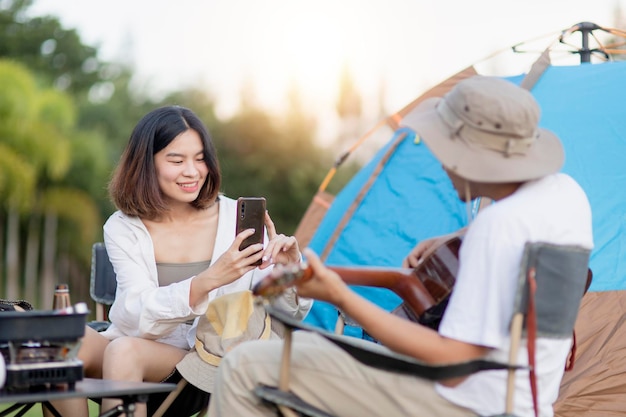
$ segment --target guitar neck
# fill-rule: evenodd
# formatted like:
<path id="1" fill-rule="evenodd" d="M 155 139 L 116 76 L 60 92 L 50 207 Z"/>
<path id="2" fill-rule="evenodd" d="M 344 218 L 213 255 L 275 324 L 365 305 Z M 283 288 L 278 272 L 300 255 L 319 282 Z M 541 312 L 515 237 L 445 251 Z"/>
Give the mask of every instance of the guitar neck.
<path id="1" fill-rule="evenodd" d="M 380 287 L 385 287 L 390 288 L 396 285 L 398 281 L 410 278 L 415 276 L 412 269 L 406 268 L 365 267 L 361 266 L 354 267 L 338 266 L 326 266 L 331 270 L 337 273 L 341 277 L 343 281 L 350 285 L 356 285 Z"/>
<path id="2" fill-rule="evenodd" d="M 417 277 L 413 269 L 403 268 L 361 267 L 346 267 L 328 266 L 328 268 L 337 273 L 347 285 L 369 286 L 389 289 L 396 293 L 404 302 L 418 317 L 428 309 L 436 304 L 436 302 L 424 285 Z"/>

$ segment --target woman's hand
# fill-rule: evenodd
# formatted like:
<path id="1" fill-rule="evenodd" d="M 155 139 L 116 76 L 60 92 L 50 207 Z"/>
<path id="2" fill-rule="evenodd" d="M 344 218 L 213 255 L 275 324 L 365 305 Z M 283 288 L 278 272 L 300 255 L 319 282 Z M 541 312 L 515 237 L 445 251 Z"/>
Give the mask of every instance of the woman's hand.
<path id="1" fill-rule="evenodd" d="M 239 249 L 243 241 L 250 236 L 254 234 L 254 229 L 246 229 L 238 234 L 229 248 L 216 260 L 206 269 L 194 277 L 192 280 L 190 292 L 190 306 L 194 306 L 205 298 L 210 291 L 233 282 L 241 277 L 248 272 L 256 268 L 253 264 L 260 259 L 263 253 L 263 243 L 254 244 L 240 251 Z"/>
<path id="2" fill-rule="evenodd" d="M 263 269 L 273 264 L 278 264 L 299 263 L 301 259 L 301 255 L 298 243 L 295 237 L 282 234 L 277 234 L 274 224 L 267 211 L 265 214 L 265 223 L 268 235 L 269 241 L 263 253 L 262 262 L 259 268 Z"/>
<path id="3" fill-rule="evenodd" d="M 254 234 L 254 229 L 246 229 L 238 234 L 229 248 L 206 270 L 209 276 L 219 279 L 219 286 L 225 285 L 231 283 L 256 267 L 253 263 L 261 259 L 263 247 L 261 243 L 251 245 L 240 251 L 239 249 L 243 241 L 250 236 Z"/>

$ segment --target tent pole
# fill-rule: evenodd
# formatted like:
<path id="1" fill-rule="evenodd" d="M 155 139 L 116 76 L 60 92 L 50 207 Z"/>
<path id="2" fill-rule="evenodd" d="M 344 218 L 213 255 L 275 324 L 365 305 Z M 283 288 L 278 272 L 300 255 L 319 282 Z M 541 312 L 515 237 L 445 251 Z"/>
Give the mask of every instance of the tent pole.
<path id="1" fill-rule="evenodd" d="M 591 52 L 592 52 L 589 48 L 589 37 L 593 30 L 600 29 L 602 28 L 595 23 L 587 22 L 581 22 L 574 26 L 574 31 L 578 31 L 581 32 L 581 38 L 582 36 L 581 44 L 582 48 L 578 51 L 580 55 L 580 63 L 589 63 L 591 60 Z"/>

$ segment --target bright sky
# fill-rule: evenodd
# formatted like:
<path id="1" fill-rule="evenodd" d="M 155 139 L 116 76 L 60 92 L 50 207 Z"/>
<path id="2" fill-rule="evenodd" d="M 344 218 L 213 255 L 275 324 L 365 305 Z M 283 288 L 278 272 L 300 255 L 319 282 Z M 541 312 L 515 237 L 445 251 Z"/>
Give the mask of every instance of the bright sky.
<path id="1" fill-rule="evenodd" d="M 546 43 L 556 39 L 562 30 L 585 20 L 605 27 L 615 27 L 615 9 L 626 10 L 626 0 L 319 0 L 311 1 L 291 0 L 35 0 L 32 14 L 56 14 L 67 28 L 77 28 L 85 43 L 101 47 L 101 59 L 130 61 L 136 69 L 138 84 L 149 88 L 157 93 L 178 87 L 191 85 L 203 87 L 217 98 L 218 114 L 228 116 L 236 110 L 243 86 L 255 85 L 257 102 L 277 113 L 285 109 L 287 91 L 295 84 L 313 113 L 330 115 L 334 111 L 341 68 L 348 66 L 365 102 L 377 108 L 382 84 L 385 90 L 383 101 L 388 113 L 398 110 L 434 84 L 498 51 L 506 50 L 515 44 L 548 35 Z M 503 62 L 490 65 L 498 71 L 523 72 L 528 67 L 509 69 Z"/>

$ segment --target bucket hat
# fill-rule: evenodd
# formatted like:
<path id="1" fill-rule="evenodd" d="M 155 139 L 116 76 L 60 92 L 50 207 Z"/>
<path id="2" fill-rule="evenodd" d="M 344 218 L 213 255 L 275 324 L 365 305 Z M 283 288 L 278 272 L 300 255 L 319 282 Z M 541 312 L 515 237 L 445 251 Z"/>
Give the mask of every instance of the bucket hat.
<path id="1" fill-rule="evenodd" d="M 199 318 L 196 332 L 195 347 L 175 366 L 181 375 L 190 383 L 203 391 L 212 393 L 217 369 L 224 355 L 241 343 L 252 340 L 280 339 L 280 335 L 272 327 L 272 321 L 262 305 L 255 302 L 253 293 L 248 290 L 229 294 L 218 297 L 209 303 L 206 313 Z"/>
<path id="2" fill-rule="evenodd" d="M 444 97 L 427 99 L 406 115 L 401 123 L 415 131 L 445 168 L 468 180 L 489 183 L 520 182 L 539 178 L 560 170 L 564 161 L 564 151 L 560 140 L 554 133 L 539 127 L 540 107 L 530 92 L 504 79 L 487 76 L 474 76 L 458 82 Z"/>

